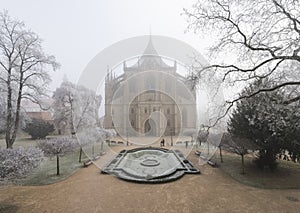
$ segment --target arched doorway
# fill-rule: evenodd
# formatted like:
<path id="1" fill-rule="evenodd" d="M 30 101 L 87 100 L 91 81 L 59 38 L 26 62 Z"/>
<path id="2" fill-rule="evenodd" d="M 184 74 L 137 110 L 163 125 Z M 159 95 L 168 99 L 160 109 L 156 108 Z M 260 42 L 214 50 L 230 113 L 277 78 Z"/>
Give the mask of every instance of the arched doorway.
<path id="1" fill-rule="evenodd" d="M 156 131 L 156 128 L 157 130 L 155 122 L 151 119 L 147 119 L 145 122 L 144 127 L 144 132 L 146 136 L 156 136 L 157 132 Z"/>

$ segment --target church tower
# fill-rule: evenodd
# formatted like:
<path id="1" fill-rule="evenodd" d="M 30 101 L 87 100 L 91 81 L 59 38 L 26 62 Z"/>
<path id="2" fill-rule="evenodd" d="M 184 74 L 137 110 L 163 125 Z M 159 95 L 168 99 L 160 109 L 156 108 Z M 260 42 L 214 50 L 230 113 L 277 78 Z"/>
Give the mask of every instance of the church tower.
<path id="1" fill-rule="evenodd" d="M 126 133 L 132 135 L 136 132 L 151 136 L 166 135 L 177 135 L 184 128 L 196 128 L 196 116 L 188 113 L 196 113 L 196 101 L 190 103 L 190 100 L 186 100 L 185 94 L 182 94 L 182 89 L 178 84 L 182 85 L 187 83 L 187 79 L 177 73 L 177 61 L 166 63 L 158 53 L 154 47 L 151 37 L 143 53 L 133 65 L 128 65 L 125 60 L 123 64 L 123 74 L 115 78 L 109 70 L 105 82 L 105 109 L 104 128 L 115 128 L 115 124 L 122 129 L 122 134 Z M 181 103 L 186 103 L 186 107 L 180 109 L 173 98 L 179 95 L 183 96 L 178 99 Z M 156 112 L 162 114 L 164 118 L 158 118 L 155 123 L 150 116 Z M 122 83 L 126 83 L 128 86 L 117 95 L 115 93 Z M 136 76 L 136 74 L 142 74 L 142 77 L 135 81 L 130 80 L 132 76 Z M 112 119 L 115 115 L 121 123 L 114 124 Z M 128 118 L 131 127 L 136 131 L 128 132 Z M 123 105 L 120 103 L 127 103 L 128 100 L 132 100 L 129 106 Z M 119 103 L 116 110 L 115 105 L 112 107 L 112 102 Z M 120 113 L 118 115 L 113 113 Z"/>

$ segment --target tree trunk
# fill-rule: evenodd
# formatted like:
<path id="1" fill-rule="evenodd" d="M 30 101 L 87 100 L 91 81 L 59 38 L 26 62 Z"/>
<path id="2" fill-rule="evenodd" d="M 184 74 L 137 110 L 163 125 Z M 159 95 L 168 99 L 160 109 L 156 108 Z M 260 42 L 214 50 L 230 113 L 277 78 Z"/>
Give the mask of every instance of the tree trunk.
<path id="1" fill-rule="evenodd" d="M 75 131 L 74 122 L 73 118 L 74 120 L 73 113 L 73 96 L 72 98 L 70 93 L 69 95 L 68 99 L 69 97 L 70 109 L 70 118 L 71 132 L 72 136 L 75 135 Z"/>
<path id="2" fill-rule="evenodd" d="M 7 119 L 6 138 L 6 142 L 7 148 L 12 148 L 13 146 L 14 141 L 15 143 L 17 133 L 19 126 L 20 114 L 21 102 L 22 98 L 23 80 L 23 76 L 24 74 L 22 70 L 20 70 L 19 89 L 17 99 L 15 117 L 13 121 L 12 110 L 12 91 L 10 82 L 11 82 L 10 76 L 9 76 L 7 84 L 8 88 L 7 103 Z M 20 65 L 23 66 L 23 63 Z M 11 132 L 12 130 L 13 128 L 13 132 Z"/>
<path id="3" fill-rule="evenodd" d="M 210 142 L 206 141 L 207 145 L 208 154 L 209 156 L 210 150 L 209 143 Z"/>
<path id="4" fill-rule="evenodd" d="M 82 147 L 80 147 L 79 158 L 79 163 L 81 163 L 82 157 Z"/>
<path id="5" fill-rule="evenodd" d="M 222 150 L 221 146 L 219 146 L 219 147 L 220 155 L 221 163 L 225 162 L 223 161 Z"/>
<path id="6" fill-rule="evenodd" d="M 243 154 L 241 155 L 242 161 L 242 173 L 244 176 L 245 172 L 244 161 L 244 155 Z"/>
<path id="7" fill-rule="evenodd" d="M 14 142 L 15 142 L 17 134 L 18 128 L 19 130 L 20 113 L 21 103 L 22 97 L 23 81 L 23 72 L 21 72 L 20 79 L 18 95 L 17 99 L 16 114 L 14 122 L 14 126 L 13 133 L 11 139 L 11 144 L 12 146 Z"/>
<path id="8" fill-rule="evenodd" d="M 11 138 L 12 120 L 12 92 L 11 83 L 11 79 L 10 72 L 12 71 L 8 71 L 7 88 L 8 92 L 7 93 L 7 107 L 6 124 L 6 130 L 5 134 L 6 142 L 6 147 L 8 148 L 12 148 Z"/>
<path id="9" fill-rule="evenodd" d="M 95 152 L 94 147 L 95 149 L 94 145 L 95 146 L 93 142 L 92 149 L 92 156 L 94 160 L 95 156 Z"/>
<path id="10" fill-rule="evenodd" d="M 57 157 L 57 175 L 60 175 L 60 171 L 59 160 L 59 155 L 55 156 Z"/>

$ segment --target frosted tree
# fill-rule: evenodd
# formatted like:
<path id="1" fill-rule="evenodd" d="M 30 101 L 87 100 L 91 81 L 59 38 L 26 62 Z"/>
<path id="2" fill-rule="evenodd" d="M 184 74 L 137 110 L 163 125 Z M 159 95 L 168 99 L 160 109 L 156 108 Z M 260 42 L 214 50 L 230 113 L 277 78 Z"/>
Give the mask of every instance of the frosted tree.
<path id="1" fill-rule="evenodd" d="M 100 106 L 101 102 L 101 96 L 97 96 L 94 92 L 82 86 L 78 86 L 68 81 L 64 81 L 59 88 L 57 88 L 53 95 L 54 102 L 53 105 L 55 124 L 59 127 L 61 123 L 63 123 L 70 128 L 72 134 L 84 127 L 90 126 L 94 126 L 99 125 L 99 121 L 98 110 Z"/>
<path id="2" fill-rule="evenodd" d="M 46 87 L 50 81 L 50 77 L 47 71 L 49 67 L 53 69 L 59 67 L 55 60 L 54 56 L 50 56 L 44 53 L 41 44 L 41 39 L 33 32 L 25 27 L 24 23 L 13 19 L 9 16 L 7 12 L 1 12 L 0 17 L 0 84 L 4 85 L 5 101 L 6 105 L 5 110 L 5 136 L 7 148 L 12 148 L 17 135 L 20 119 L 21 103 L 23 99 L 27 99 L 35 103 L 40 104 L 40 98 L 47 94 Z"/>
<path id="3" fill-rule="evenodd" d="M 76 140 L 72 138 L 54 138 L 56 139 L 42 140 L 38 142 L 38 147 L 43 151 L 46 156 L 53 157 L 53 156 L 56 157 L 57 169 L 57 175 L 60 175 L 60 161 L 59 163 L 60 157 L 61 157 L 73 152 L 78 146 L 78 144 Z"/>
<path id="4" fill-rule="evenodd" d="M 43 153 L 40 149 L 34 148 L 28 148 L 26 149 L 22 147 L 20 147 L 13 149 L 2 149 L 0 146 L 0 180 L 12 180 L 16 178 L 20 178 L 24 177 L 30 173 L 34 168 L 38 167 L 43 158 Z"/>
<path id="5" fill-rule="evenodd" d="M 87 152 L 87 150 L 89 155 L 93 158 L 95 157 L 95 145 L 100 144 L 100 150 L 98 151 L 103 152 L 104 150 L 104 144 L 105 140 L 115 136 L 115 132 L 114 132 L 110 130 L 103 129 L 99 127 L 94 127 L 92 128 L 84 129 L 78 132 L 77 133 L 77 137 L 79 141 L 80 145 L 79 162 L 81 162 L 83 149 Z"/>
<path id="6" fill-rule="evenodd" d="M 197 33 L 201 33 L 215 40 L 209 49 L 211 66 L 198 66 L 197 59 L 194 68 L 197 74 L 190 77 L 196 85 L 203 78 L 213 73 L 222 79 L 223 84 L 227 87 L 231 86 L 234 91 L 238 91 L 245 86 L 258 79 L 268 78 L 274 82 L 274 84 L 259 88 L 251 93 L 243 96 L 236 93 L 227 100 L 226 109 L 220 118 L 224 117 L 228 113 L 230 108 L 234 106 L 237 101 L 254 96 L 258 94 L 284 89 L 288 93 L 281 102 L 284 104 L 291 104 L 300 100 L 300 32 L 300 1 L 290 0 L 263 0 L 259 1 L 243 0 L 213 0 L 209 1 L 201 0 L 196 0 L 191 9 L 184 9 L 189 22 L 188 28 Z"/>
<path id="7" fill-rule="evenodd" d="M 2 84 L 0 84 L 0 134 L 4 133 L 5 132 L 6 124 L 5 119 L 6 109 L 5 111 L 6 107 L 6 93 L 4 87 L 4 85 Z"/>

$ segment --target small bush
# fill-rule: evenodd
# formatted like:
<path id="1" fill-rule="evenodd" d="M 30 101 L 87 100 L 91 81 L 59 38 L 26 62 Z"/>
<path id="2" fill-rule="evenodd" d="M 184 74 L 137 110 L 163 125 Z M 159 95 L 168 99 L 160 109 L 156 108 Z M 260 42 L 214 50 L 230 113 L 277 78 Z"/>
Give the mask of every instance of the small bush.
<path id="1" fill-rule="evenodd" d="M 32 169 L 36 168 L 42 160 L 43 158 L 43 153 L 40 149 L 34 148 L 28 148 L 26 149 L 22 147 L 17 147 L 19 148 L 11 149 L 4 149 L 0 148 L 0 180 L 10 180 L 16 178 L 20 178 L 25 176 L 32 171 Z"/>
<path id="2" fill-rule="evenodd" d="M 32 121 L 26 124 L 26 126 L 24 130 L 26 132 L 30 135 L 31 135 L 32 139 L 44 139 L 44 138 L 55 130 L 53 124 L 50 124 L 50 123 L 40 119 L 32 119 Z"/>
<path id="3" fill-rule="evenodd" d="M 45 155 L 51 157 L 56 156 L 57 160 L 57 175 L 60 175 L 60 166 L 59 159 L 60 157 L 73 152 L 78 146 L 78 145 L 77 141 L 73 138 L 65 137 L 67 138 L 55 138 L 48 140 L 42 140 L 38 142 L 38 147 L 42 150 L 44 151 Z"/>
<path id="4" fill-rule="evenodd" d="M 38 141 L 37 147 L 43 150 L 44 154 L 49 157 L 56 156 L 63 156 L 70 153 L 74 152 L 78 147 L 78 143 L 76 139 L 69 137 L 63 137 L 59 138 L 55 138 L 43 140 Z"/>
<path id="5" fill-rule="evenodd" d="M 267 167 L 269 167 L 271 171 L 273 171 L 277 168 L 278 164 L 276 161 L 276 154 L 274 153 L 267 152 L 264 150 L 260 150 L 257 160 L 256 158 L 254 161 L 258 168 L 263 169 Z"/>

